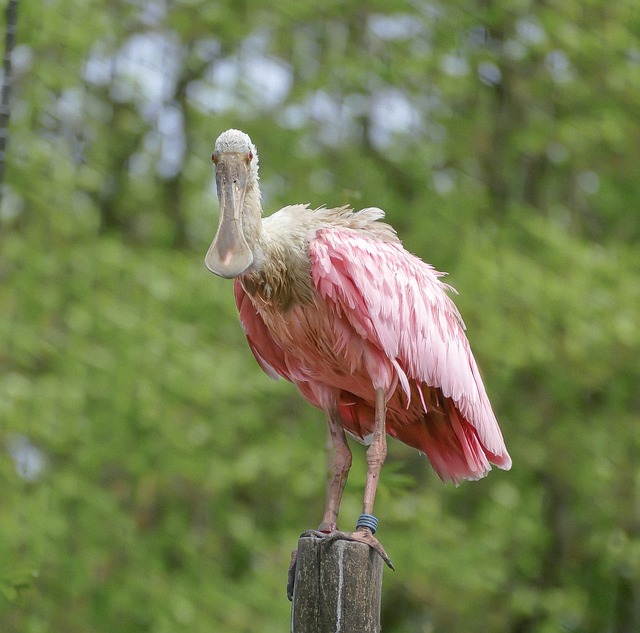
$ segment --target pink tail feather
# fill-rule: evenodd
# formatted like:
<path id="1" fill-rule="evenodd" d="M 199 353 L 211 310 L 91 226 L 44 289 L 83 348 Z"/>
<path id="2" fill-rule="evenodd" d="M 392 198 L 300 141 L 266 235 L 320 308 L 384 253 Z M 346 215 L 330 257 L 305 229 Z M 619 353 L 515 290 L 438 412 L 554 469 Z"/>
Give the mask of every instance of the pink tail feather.
<path id="1" fill-rule="evenodd" d="M 426 414 L 422 411 L 411 421 L 406 420 L 406 408 L 399 417 L 391 408 L 387 416 L 387 432 L 392 436 L 425 454 L 439 477 L 445 482 L 451 481 L 457 484 L 464 479 L 476 480 L 484 477 L 491 469 L 491 463 L 502 468 L 507 468 L 511 465 L 509 455 L 497 455 L 488 450 L 479 439 L 476 429 L 461 415 L 452 400 L 445 397 L 439 410 L 432 409 Z M 352 402 L 339 407 L 345 428 L 354 435 L 362 438 L 372 431 L 373 409 L 362 401 Z"/>

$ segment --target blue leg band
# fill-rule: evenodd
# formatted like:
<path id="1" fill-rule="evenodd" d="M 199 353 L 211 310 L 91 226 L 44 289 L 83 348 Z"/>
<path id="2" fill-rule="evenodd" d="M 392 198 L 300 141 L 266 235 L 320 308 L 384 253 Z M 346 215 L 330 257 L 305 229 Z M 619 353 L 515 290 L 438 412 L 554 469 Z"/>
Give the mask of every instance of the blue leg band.
<path id="1" fill-rule="evenodd" d="M 373 535 L 377 531 L 378 523 L 378 519 L 374 516 L 370 514 L 361 514 L 357 520 L 356 529 L 360 527 L 366 527 L 370 529 Z"/>

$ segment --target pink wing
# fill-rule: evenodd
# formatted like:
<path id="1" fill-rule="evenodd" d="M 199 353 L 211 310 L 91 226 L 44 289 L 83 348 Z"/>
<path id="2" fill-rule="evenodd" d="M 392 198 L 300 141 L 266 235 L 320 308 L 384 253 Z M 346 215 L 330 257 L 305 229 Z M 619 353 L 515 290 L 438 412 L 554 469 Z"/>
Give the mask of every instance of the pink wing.
<path id="1" fill-rule="evenodd" d="M 504 469 L 509 468 L 511 463 L 466 336 L 458 310 L 446 293 L 448 286 L 439 280 L 441 273 L 408 252 L 398 243 L 376 241 L 357 231 L 333 227 L 320 230 L 309 245 L 313 282 L 321 296 L 334 303 L 359 334 L 378 346 L 393 363 L 407 399 L 419 395 L 425 414 L 429 412 L 422 393 L 423 386 L 439 389 L 446 400 L 443 407 L 449 421 L 445 428 L 434 415 L 421 429 L 402 431 L 395 433 L 400 439 L 425 451 L 437 472 L 444 479 L 478 478 L 491 468 L 486 458 Z M 455 407 L 446 404 L 453 401 Z"/>

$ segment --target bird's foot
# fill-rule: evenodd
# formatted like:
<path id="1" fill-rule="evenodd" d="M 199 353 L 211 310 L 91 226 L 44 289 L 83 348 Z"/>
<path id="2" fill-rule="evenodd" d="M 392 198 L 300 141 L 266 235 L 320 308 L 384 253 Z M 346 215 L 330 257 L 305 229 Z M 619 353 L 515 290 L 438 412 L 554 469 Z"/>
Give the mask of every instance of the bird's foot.
<path id="1" fill-rule="evenodd" d="M 302 533 L 300 538 L 314 538 L 318 539 L 324 543 L 330 543 L 337 540 L 344 540 L 363 543 L 367 545 L 378 553 L 386 564 L 395 572 L 395 568 L 389 557 L 379 541 L 373 535 L 373 531 L 369 526 L 359 525 L 354 532 L 346 532 L 338 530 L 336 523 L 322 523 L 317 530 L 309 530 Z M 293 592 L 295 581 L 295 577 L 298 549 L 292 551 L 290 564 L 288 572 L 287 595 L 289 600 L 293 601 Z M 375 532 L 376 521 L 372 526 Z M 359 520 L 360 523 L 362 515 Z"/>
<path id="2" fill-rule="evenodd" d="M 346 532 L 335 529 L 328 533 L 321 530 L 311 530 L 303 533 L 300 537 L 312 537 L 320 539 L 323 543 L 329 543 L 338 540 L 344 540 L 363 543 L 367 545 L 378 553 L 386 564 L 393 570 L 395 570 L 393 563 L 381 544 L 374 536 L 370 528 L 364 526 L 360 526 L 353 532 Z"/>

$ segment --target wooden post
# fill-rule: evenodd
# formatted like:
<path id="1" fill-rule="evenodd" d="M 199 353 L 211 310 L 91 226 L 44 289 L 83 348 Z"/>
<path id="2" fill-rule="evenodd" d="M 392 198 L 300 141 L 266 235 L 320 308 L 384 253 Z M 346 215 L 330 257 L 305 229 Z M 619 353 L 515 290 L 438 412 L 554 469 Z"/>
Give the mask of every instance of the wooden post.
<path id="1" fill-rule="evenodd" d="M 291 633 L 380 633 L 380 612 L 383 562 L 379 554 L 363 543 L 341 540 L 323 543 L 320 539 L 309 537 L 299 538 L 295 575 L 291 623 Z"/>

